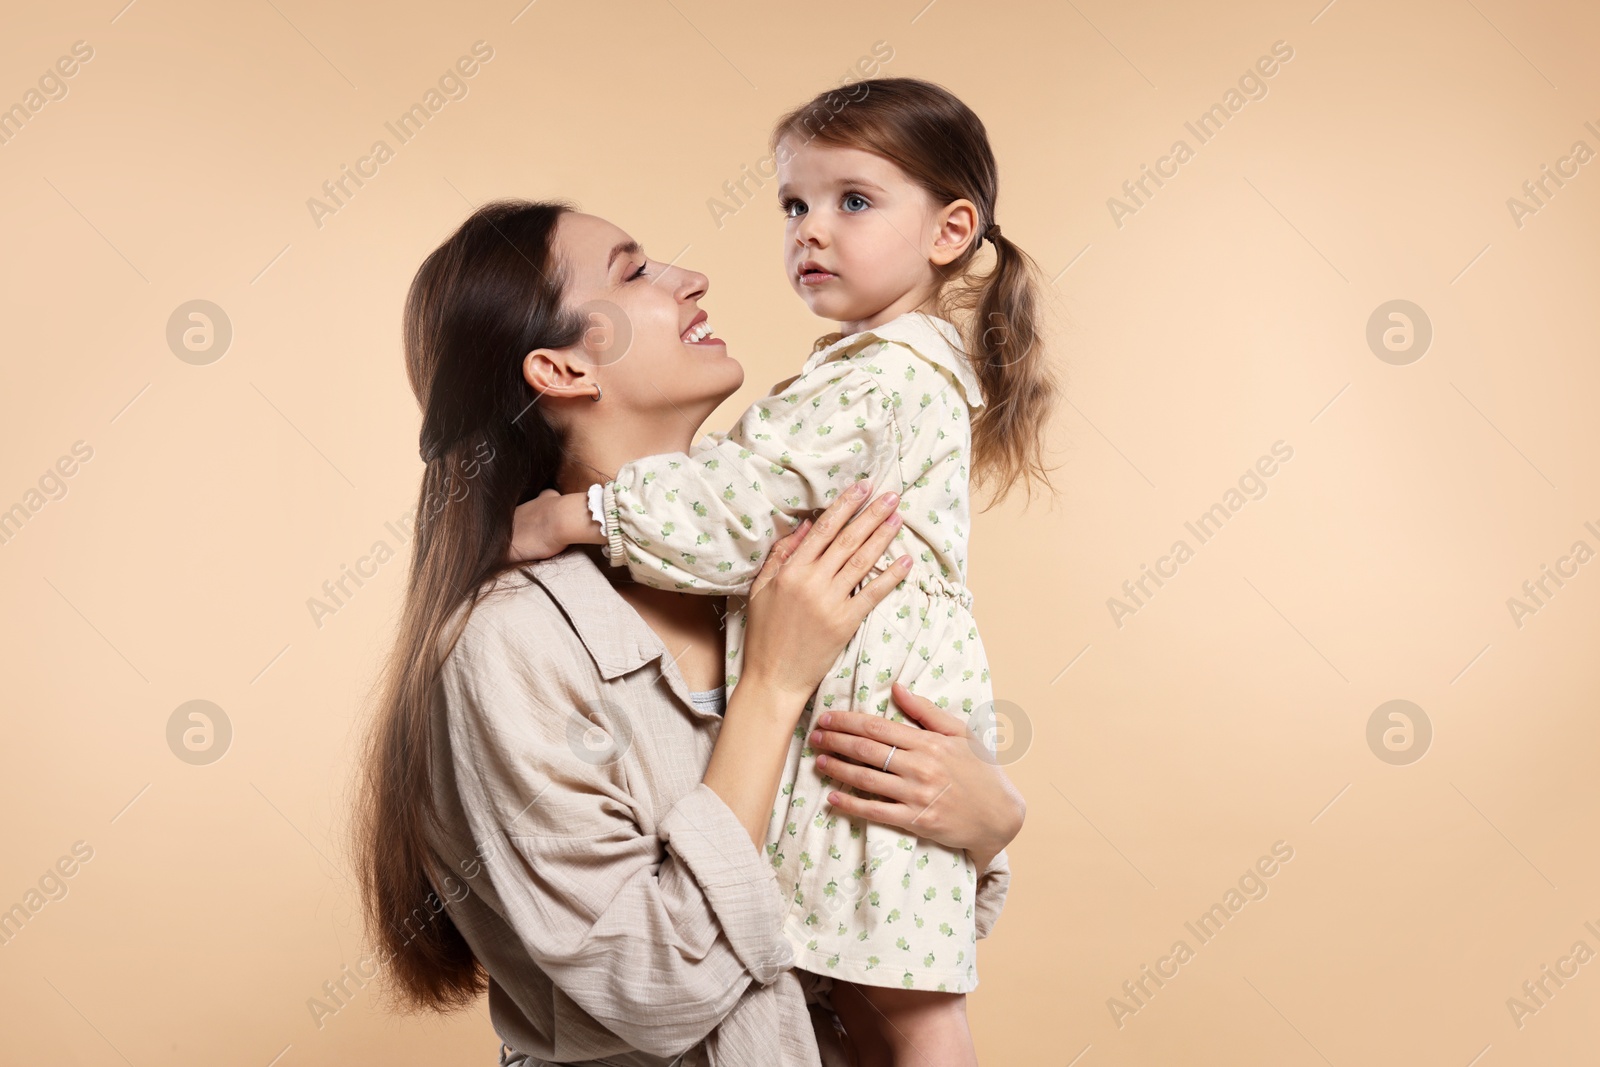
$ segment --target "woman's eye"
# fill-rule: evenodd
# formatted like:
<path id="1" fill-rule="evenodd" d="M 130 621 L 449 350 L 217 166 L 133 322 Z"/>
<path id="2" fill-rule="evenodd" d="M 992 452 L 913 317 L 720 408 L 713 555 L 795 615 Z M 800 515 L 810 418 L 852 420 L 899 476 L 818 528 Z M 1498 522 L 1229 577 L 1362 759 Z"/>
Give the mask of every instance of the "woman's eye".
<path id="1" fill-rule="evenodd" d="M 852 193 L 845 196 L 842 203 L 846 210 L 852 212 L 858 212 L 870 207 L 870 203 L 864 197 L 859 194 Z"/>
<path id="2" fill-rule="evenodd" d="M 635 280 L 645 276 L 648 264 L 648 260 L 640 265 L 638 269 L 629 276 L 628 280 Z"/>
<path id="3" fill-rule="evenodd" d="M 792 218 L 804 213 L 806 209 L 805 204 L 801 201 L 793 199 L 783 201 L 780 205 L 785 216 Z"/>

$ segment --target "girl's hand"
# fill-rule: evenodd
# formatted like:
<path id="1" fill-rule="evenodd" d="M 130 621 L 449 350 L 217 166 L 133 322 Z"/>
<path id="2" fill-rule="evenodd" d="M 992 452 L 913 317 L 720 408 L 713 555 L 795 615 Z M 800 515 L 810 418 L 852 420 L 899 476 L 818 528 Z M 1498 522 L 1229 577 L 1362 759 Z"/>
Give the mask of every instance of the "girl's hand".
<path id="1" fill-rule="evenodd" d="M 505 557 L 507 563 L 516 563 L 553 557 L 574 544 L 602 542 L 597 525 L 589 514 L 584 494 L 563 494 L 552 488 L 539 493 L 534 499 L 517 506 L 513 514 L 512 535 Z"/>
<path id="2" fill-rule="evenodd" d="M 1026 806 L 1020 793 L 960 718 L 942 710 L 897 682 L 891 691 L 896 706 L 923 728 L 860 712 L 826 712 L 809 738 L 810 746 L 836 755 L 817 755 L 817 770 L 838 782 L 884 799 L 870 799 L 836 791 L 828 795 L 829 804 L 838 812 L 903 829 L 952 849 L 966 849 L 981 871 L 1021 830 Z M 889 772 L 880 770 L 888 758 Z M 890 760 L 890 745 L 897 747 Z"/>
<path id="3" fill-rule="evenodd" d="M 794 382 L 798 379 L 799 375 L 794 375 L 771 386 L 769 390 L 769 396 L 776 395 L 786 389 Z"/>
<path id="4" fill-rule="evenodd" d="M 851 520 L 851 514 L 867 496 L 867 486 L 861 481 L 842 493 L 811 526 L 810 519 L 774 545 L 750 589 L 743 677 L 805 701 L 869 613 L 909 572 L 910 556 L 903 556 L 859 592 L 851 593 L 882 556 L 901 524 L 896 493 L 885 494 Z"/>

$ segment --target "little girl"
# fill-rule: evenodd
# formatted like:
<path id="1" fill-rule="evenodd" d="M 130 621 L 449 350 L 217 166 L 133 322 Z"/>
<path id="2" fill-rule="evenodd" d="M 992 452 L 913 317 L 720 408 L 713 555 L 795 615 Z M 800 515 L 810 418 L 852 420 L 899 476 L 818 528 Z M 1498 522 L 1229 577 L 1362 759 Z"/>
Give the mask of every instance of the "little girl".
<path id="1" fill-rule="evenodd" d="M 992 697 L 989 672 L 966 584 L 970 476 L 1005 490 L 1033 475 L 1050 484 L 1040 458 L 1041 435 L 1055 386 L 1037 337 L 1035 276 L 1029 257 L 1002 235 L 995 219 L 997 172 L 984 127 L 970 109 L 938 85 L 901 78 L 862 82 L 863 95 L 823 94 L 780 119 L 773 133 L 789 280 L 809 308 L 841 329 L 819 340 L 798 375 L 750 408 L 729 433 L 709 435 L 692 452 L 630 462 L 588 496 L 611 561 L 648 585 L 728 597 L 726 690 L 738 683 L 745 621 L 743 597 L 774 540 L 857 482 L 900 493 L 901 530 L 871 575 L 910 553 L 913 569 L 863 625 L 812 699 L 794 737 L 765 847 L 791 905 L 785 927 L 798 966 L 836 980 L 832 998 L 864 1063 L 975 1064 L 963 996 L 977 985 L 974 904 L 977 873 L 967 854 L 834 812 L 826 803 L 830 783 L 806 741 L 817 716 L 830 709 L 865 711 L 905 721 L 889 700 L 893 681 L 968 719 Z M 518 508 L 517 529 L 542 523 L 553 496 Z M 992 246 L 996 262 L 986 273 L 973 270 L 982 245 Z M 968 320 L 965 339 L 948 318 L 962 311 Z"/>

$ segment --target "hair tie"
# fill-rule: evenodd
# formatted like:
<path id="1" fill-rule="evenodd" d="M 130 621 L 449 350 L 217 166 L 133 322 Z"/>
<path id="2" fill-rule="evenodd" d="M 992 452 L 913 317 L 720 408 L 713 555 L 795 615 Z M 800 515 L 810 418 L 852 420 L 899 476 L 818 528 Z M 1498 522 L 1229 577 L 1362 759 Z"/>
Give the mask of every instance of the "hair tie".
<path id="1" fill-rule="evenodd" d="M 1001 227 L 996 223 L 991 223 L 987 228 L 984 234 L 984 239 L 994 244 L 1001 235 Z"/>

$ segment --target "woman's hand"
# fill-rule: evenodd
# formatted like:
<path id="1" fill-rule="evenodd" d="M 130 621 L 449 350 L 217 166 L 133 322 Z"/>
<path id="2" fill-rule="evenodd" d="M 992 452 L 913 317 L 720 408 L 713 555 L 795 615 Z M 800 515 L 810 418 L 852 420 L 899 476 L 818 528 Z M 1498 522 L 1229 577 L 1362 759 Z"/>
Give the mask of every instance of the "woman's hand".
<path id="1" fill-rule="evenodd" d="M 867 487 L 859 482 L 833 502 L 812 525 L 810 519 L 773 545 L 749 592 L 743 673 L 731 694 L 703 780 L 739 818 L 757 849 L 762 845 L 786 756 L 797 722 L 820 681 L 867 615 L 909 571 L 910 557 L 904 556 L 858 592 L 852 592 L 880 558 L 900 525 L 896 494 L 887 494 L 848 523 L 851 514 L 867 496 Z"/>
<path id="2" fill-rule="evenodd" d="M 901 524 L 896 493 L 885 494 L 851 520 L 850 515 L 867 496 L 868 486 L 860 481 L 845 491 L 811 524 L 810 519 L 775 544 L 751 585 L 742 685 L 754 680 L 783 694 L 808 699 L 868 614 L 909 572 L 910 556 L 903 556 L 859 592 L 851 593 L 882 556 Z"/>
<path id="3" fill-rule="evenodd" d="M 895 704 L 924 729 L 862 712 L 826 712 L 809 738 L 810 746 L 836 755 L 817 755 L 817 770 L 838 782 L 884 799 L 870 799 L 836 791 L 827 798 L 835 811 L 906 830 L 952 849 L 966 849 L 980 870 L 1020 832 L 1027 807 L 1020 793 L 960 718 L 942 710 L 897 682 L 891 691 Z M 888 759 L 889 771 L 880 770 Z"/>

